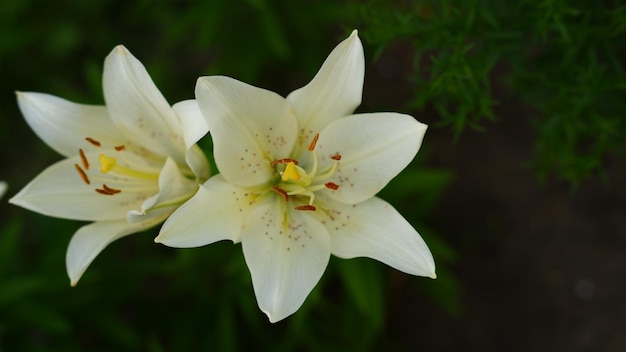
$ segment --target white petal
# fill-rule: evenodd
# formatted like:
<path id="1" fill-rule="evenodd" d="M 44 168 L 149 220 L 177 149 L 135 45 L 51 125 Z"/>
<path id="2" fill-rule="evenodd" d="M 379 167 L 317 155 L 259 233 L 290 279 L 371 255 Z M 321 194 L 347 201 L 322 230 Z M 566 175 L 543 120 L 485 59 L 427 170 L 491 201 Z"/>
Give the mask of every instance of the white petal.
<path id="1" fill-rule="evenodd" d="M 110 174 L 102 174 L 96 170 L 97 166 L 93 165 L 87 173 L 97 175 L 90 177 L 91 184 L 85 184 L 74 165 L 82 165 L 78 156 L 55 163 L 41 173 L 8 202 L 42 214 L 50 216 L 69 219 L 90 221 L 126 219 L 126 213 L 133 209 L 139 209 L 144 200 L 158 192 L 157 181 L 137 179 L 123 180 Z M 96 192 L 95 188 L 101 188 L 103 184 L 113 188 L 122 189 L 122 192 L 114 195 L 104 195 Z M 97 160 L 97 152 L 86 153 L 87 158 L 91 160 Z"/>
<path id="2" fill-rule="evenodd" d="M 127 144 L 126 139 L 113 124 L 104 106 L 77 104 L 49 94 L 26 92 L 17 92 L 17 101 L 24 118 L 36 134 L 47 144 L 57 152 L 67 157 L 77 155 L 78 149 L 89 146 L 85 139 L 89 137 L 111 146 Z"/>
<path id="3" fill-rule="evenodd" d="M 287 99 L 294 109 L 300 126 L 304 131 L 302 138 L 301 147 L 306 147 L 315 133 L 319 132 L 328 124 L 338 118 L 351 114 L 361 102 L 365 67 L 363 48 L 356 29 L 350 36 L 339 44 L 330 54 L 312 81 L 305 86 L 289 94 Z"/>
<path id="4" fill-rule="evenodd" d="M 195 100 L 187 100 L 175 104 L 173 108 L 180 119 L 186 147 L 187 148 L 186 161 L 189 166 L 196 176 L 196 179 L 200 182 L 204 182 L 210 175 L 209 165 L 205 155 L 196 143 L 208 133 L 208 126 Z"/>
<path id="5" fill-rule="evenodd" d="M 260 308 L 269 318 L 270 322 L 276 322 L 294 313 L 302 304 L 321 277 L 327 265 L 330 254 L 330 241 L 326 229 L 316 220 L 305 212 L 292 210 L 280 197 L 268 197 L 267 201 L 254 208 L 247 218 L 242 234 L 242 246 L 246 262 L 250 271 L 256 297 Z"/>
<path id="6" fill-rule="evenodd" d="M 320 134 L 316 149 L 320 162 L 320 170 L 328 169 L 334 161 L 329 157 L 338 153 L 342 156 L 337 171 L 330 180 L 340 186 L 337 191 L 324 190 L 329 196 L 341 202 L 348 203 L 358 203 L 373 196 L 386 186 L 388 182 L 407 166 L 416 155 L 421 145 L 427 126 L 417 121 L 412 116 L 395 113 L 374 113 L 352 115 L 335 121 L 324 129 Z"/>
<path id="7" fill-rule="evenodd" d="M 195 195 L 176 210 L 167 220 L 162 227 L 158 236 L 154 241 L 172 247 L 183 248 L 204 246 L 222 240 L 230 240 L 235 243 L 239 242 L 243 219 L 249 211 L 250 207 L 255 203 L 255 195 L 232 185 L 225 181 L 221 174 L 214 176 L 201 186 Z"/>
<path id="8" fill-rule="evenodd" d="M 191 99 L 176 103 L 172 107 L 181 121 L 183 135 L 186 147 L 188 147 L 195 144 L 209 132 L 208 126 L 201 112 L 196 100 Z"/>
<path id="9" fill-rule="evenodd" d="M 435 264 L 431 253 L 426 244 L 414 228 L 388 203 L 376 197 L 361 203 L 351 205 L 335 202 L 325 197 L 321 197 L 316 202 L 319 208 L 315 214 L 325 225 L 330 233 L 332 254 L 342 258 L 367 257 L 375 259 L 406 273 L 410 274 L 435 278 Z"/>
<path id="10" fill-rule="evenodd" d="M 195 180 L 188 179 L 180 173 L 178 166 L 172 159 L 168 158 L 165 163 L 159 177 L 159 193 L 147 199 L 141 206 L 141 211 L 132 210 L 128 214 L 127 219 L 129 223 L 134 223 L 147 220 L 152 218 L 166 216 L 192 196 L 199 187 Z"/>
<path id="11" fill-rule="evenodd" d="M 2 181 L 0 181 L 0 198 L 2 198 L 2 197 L 6 191 L 8 187 L 8 184 L 6 182 Z"/>
<path id="12" fill-rule="evenodd" d="M 87 268 L 99 253 L 110 243 L 120 238 L 130 234 L 142 231 L 155 225 L 155 223 L 149 223 L 129 224 L 125 221 L 109 221 L 105 222 L 96 222 L 82 227 L 75 233 L 70 242 L 67 250 L 66 259 L 66 265 L 69 278 L 72 286 L 75 286 Z"/>
<path id="13" fill-rule="evenodd" d="M 213 76 L 199 78 L 196 88 L 196 98 L 209 127 L 213 139 L 215 160 L 218 168 L 226 180 L 240 187 L 251 187 L 266 183 L 274 176 L 274 168 L 270 163 L 275 160 L 289 157 L 297 137 L 297 122 L 286 101 L 275 93 L 246 84 L 228 77 Z"/>
<path id="14" fill-rule="evenodd" d="M 103 89 L 107 108 L 114 124 L 131 140 L 162 156 L 169 156 L 182 166 L 185 162 L 185 151 L 182 130 L 176 114 L 155 85 L 145 68 L 125 47 L 118 45 L 105 59 L 103 78 Z"/>

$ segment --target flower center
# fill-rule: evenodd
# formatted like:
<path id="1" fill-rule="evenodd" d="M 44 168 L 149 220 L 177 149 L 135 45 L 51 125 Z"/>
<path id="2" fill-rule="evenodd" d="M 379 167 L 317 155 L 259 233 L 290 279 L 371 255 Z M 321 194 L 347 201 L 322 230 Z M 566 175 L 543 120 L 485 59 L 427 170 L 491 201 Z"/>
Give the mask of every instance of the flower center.
<path id="1" fill-rule="evenodd" d="M 149 180 L 158 180 L 159 175 L 159 171 L 153 168 L 143 167 L 132 162 L 125 157 L 124 152 L 126 148 L 124 145 L 114 147 L 115 153 L 123 163 L 118 162 L 118 158 L 101 153 L 98 159 L 100 174 L 89 172 L 90 168 L 90 163 L 83 149 L 79 148 L 79 153 L 81 164 L 74 164 L 75 168 L 81 178 L 85 184 L 90 185 L 93 180 L 103 181 L 101 188 L 95 188 L 96 192 L 103 195 L 114 195 L 122 192 L 121 189 L 109 187 L 104 182 L 111 181 L 111 179 L 106 179 L 100 175 L 109 174 L 114 176 L 115 182 L 121 184 L 130 183 L 138 179 Z M 101 143 L 87 136 L 86 141 L 97 148 L 101 148 Z"/>
<path id="2" fill-rule="evenodd" d="M 295 210 L 306 210 L 313 211 L 317 208 L 313 205 L 315 198 L 315 192 L 324 189 L 336 190 L 340 187 L 336 183 L 327 181 L 336 172 L 341 155 L 337 154 L 330 157 L 334 160 L 333 164 L 328 170 L 322 171 L 318 170 L 318 160 L 315 148 L 319 136 L 319 132 L 314 137 L 307 150 L 311 153 L 312 166 L 309 172 L 302 168 L 297 160 L 288 158 L 276 160 L 271 163 L 274 165 L 284 165 L 284 169 L 279 172 L 281 177 L 277 185 L 273 186 L 272 190 L 282 196 L 285 201 L 289 201 L 290 197 L 297 196 L 309 197 L 309 204 L 296 206 Z"/>

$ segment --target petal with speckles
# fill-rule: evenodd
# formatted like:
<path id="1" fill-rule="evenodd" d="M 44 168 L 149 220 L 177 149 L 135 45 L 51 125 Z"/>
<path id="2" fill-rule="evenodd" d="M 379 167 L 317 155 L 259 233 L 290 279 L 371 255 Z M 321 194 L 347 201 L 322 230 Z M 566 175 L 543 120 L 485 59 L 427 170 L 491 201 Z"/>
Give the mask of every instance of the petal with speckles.
<path id="1" fill-rule="evenodd" d="M 435 264 L 432 255 L 425 242 L 413 227 L 388 203 L 376 197 L 371 198 L 358 204 L 343 204 L 326 197 L 320 197 L 315 215 L 324 225 L 330 234 L 332 254 L 342 258 L 367 257 L 375 259 L 405 273 L 435 278 Z"/>
<path id="2" fill-rule="evenodd" d="M 330 254 L 330 241 L 327 230 L 315 219 L 306 212 L 296 211 L 289 207 L 278 197 L 269 197 L 257 206 L 248 215 L 242 234 L 242 246 L 246 262 L 250 270 L 255 294 L 260 308 L 268 317 L 271 322 L 276 322 L 294 313 L 302 304 L 321 277 L 327 265 Z"/>
<path id="3" fill-rule="evenodd" d="M 407 166 L 415 156 L 419 149 L 427 126 L 417 121 L 412 116 L 395 113 L 373 113 L 352 115 L 337 120 L 326 127 L 321 133 L 316 147 L 316 151 L 320 159 L 320 169 L 329 168 L 334 161 L 329 156 L 339 153 L 341 157 L 337 171 L 329 180 L 339 185 L 339 189 L 335 191 L 324 191 L 328 196 L 345 203 L 357 203 L 372 197 L 388 184 L 388 182 Z"/>
<path id="4" fill-rule="evenodd" d="M 203 246 L 222 240 L 230 240 L 236 243 L 239 242 L 243 222 L 251 208 L 255 205 L 258 195 L 244 190 L 225 181 L 222 175 L 218 173 L 202 185 L 196 194 L 173 213 L 163 225 L 155 241 L 171 247 L 183 248 Z"/>
<path id="5" fill-rule="evenodd" d="M 285 99 L 273 92 L 252 86 L 228 77 L 217 76 L 199 78 L 196 87 L 196 98 L 212 135 L 214 146 L 214 157 L 218 168 L 228 182 L 241 187 L 252 187 L 267 183 L 276 173 L 270 162 L 279 159 L 289 157 L 297 137 L 297 122 Z"/>
<path id="6" fill-rule="evenodd" d="M 172 108 L 155 85 L 145 68 L 124 46 L 119 45 L 105 58 L 103 78 L 103 88 L 107 109 L 111 119 L 118 129 L 131 140 L 139 143 L 156 154 L 173 158 L 178 164 L 185 165 L 185 151 L 182 130 L 179 119 Z"/>

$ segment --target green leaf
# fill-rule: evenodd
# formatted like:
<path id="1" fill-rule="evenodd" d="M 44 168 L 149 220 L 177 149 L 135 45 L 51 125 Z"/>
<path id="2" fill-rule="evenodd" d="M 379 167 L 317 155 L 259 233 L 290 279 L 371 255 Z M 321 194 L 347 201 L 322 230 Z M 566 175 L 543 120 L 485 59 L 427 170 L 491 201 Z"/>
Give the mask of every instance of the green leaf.
<path id="1" fill-rule="evenodd" d="M 367 258 L 355 258 L 347 260 L 339 260 L 335 261 L 341 278 L 350 301 L 355 304 L 358 310 L 369 322 L 371 327 L 375 330 L 381 329 L 384 320 L 385 305 L 384 302 L 384 289 L 386 285 L 384 281 L 383 272 L 384 268 L 381 263 Z"/>

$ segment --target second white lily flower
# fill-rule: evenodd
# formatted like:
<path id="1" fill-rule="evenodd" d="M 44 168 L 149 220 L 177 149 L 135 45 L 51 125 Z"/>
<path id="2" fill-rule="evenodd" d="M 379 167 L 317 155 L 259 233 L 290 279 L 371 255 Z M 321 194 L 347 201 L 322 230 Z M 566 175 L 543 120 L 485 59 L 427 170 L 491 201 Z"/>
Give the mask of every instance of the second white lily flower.
<path id="1" fill-rule="evenodd" d="M 209 178 L 209 166 L 205 156 L 195 144 L 207 131 L 195 100 L 182 101 L 171 107 L 157 88 L 142 64 L 124 46 L 117 46 L 104 61 L 103 86 L 106 106 L 77 104 L 48 94 L 17 92 L 18 104 L 27 122 L 39 137 L 58 152 L 67 158 L 46 169 L 9 201 L 14 204 L 49 216 L 95 222 L 79 229 L 73 237 L 67 251 L 66 264 L 71 283 L 75 285 L 93 259 L 111 242 L 124 236 L 144 230 L 164 221 L 173 211 L 196 192 L 199 184 Z"/>

